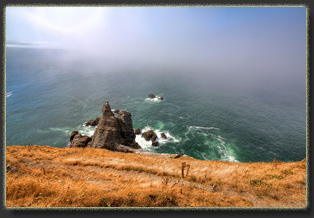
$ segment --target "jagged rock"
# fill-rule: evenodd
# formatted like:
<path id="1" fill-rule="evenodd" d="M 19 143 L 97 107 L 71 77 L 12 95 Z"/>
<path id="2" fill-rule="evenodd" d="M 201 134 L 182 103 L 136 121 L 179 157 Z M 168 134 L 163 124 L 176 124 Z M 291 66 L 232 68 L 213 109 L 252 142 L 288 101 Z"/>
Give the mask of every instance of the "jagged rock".
<path id="1" fill-rule="evenodd" d="M 104 148 L 110 150 L 116 150 L 119 145 L 122 145 L 137 149 L 141 148 L 135 141 L 135 135 L 134 131 L 131 117 L 131 113 L 124 111 L 120 111 L 117 115 L 117 117 L 115 117 L 112 111 L 108 102 L 103 105 L 102 113 L 102 117 L 100 119 L 94 134 L 92 144 L 91 142 L 90 147 L 99 148 Z"/>
<path id="2" fill-rule="evenodd" d="M 154 142 L 157 138 L 157 135 L 156 134 L 153 130 L 149 130 L 149 131 L 143 133 L 142 136 L 146 141 L 152 140 L 150 141 Z"/>
<path id="3" fill-rule="evenodd" d="M 137 135 L 141 134 L 141 130 L 138 128 L 136 129 L 135 129 L 134 133 Z"/>
<path id="4" fill-rule="evenodd" d="M 88 136 L 82 136 L 82 135 L 77 132 L 79 131 L 73 131 L 70 136 L 70 148 L 77 147 L 87 147 L 88 145 L 92 140 L 92 138 Z"/>
<path id="5" fill-rule="evenodd" d="M 79 134 L 79 132 L 77 131 L 72 131 L 72 133 L 70 135 L 70 141 L 72 141 L 75 135 Z"/>
<path id="6" fill-rule="evenodd" d="M 166 137 L 165 133 L 161 133 L 161 138 L 167 139 L 167 135 Z"/>
<path id="7" fill-rule="evenodd" d="M 94 120 L 92 119 L 86 122 L 85 125 L 88 126 L 97 126 L 100 119 L 100 117 L 99 117 Z"/>
<path id="8" fill-rule="evenodd" d="M 149 94 L 148 97 L 152 99 L 156 97 L 154 94 Z"/>
<path id="9" fill-rule="evenodd" d="M 158 146 L 158 142 L 156 141 L 152 141 L 152 146 L 157 147 Z"/>

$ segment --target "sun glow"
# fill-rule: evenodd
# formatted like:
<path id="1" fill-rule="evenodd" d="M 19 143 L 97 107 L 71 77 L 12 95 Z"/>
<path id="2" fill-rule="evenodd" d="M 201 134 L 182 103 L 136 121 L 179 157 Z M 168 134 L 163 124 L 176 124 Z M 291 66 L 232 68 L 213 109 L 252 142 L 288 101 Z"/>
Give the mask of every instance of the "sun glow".
<path id="1" fill-rule="evenodd" d="M 103 17 L 105 8 L 95 7 L 91 8 L 69 7 L 37 7 L 33 8 L 29 8 L 29 10 L 24 10 L 23 14 L 26 19 L 38 28 L 41 28 L 53 33 L 65 35 L 69 35 L 82 33 L 87 32 L 99 25 L 103 21 Z"/>

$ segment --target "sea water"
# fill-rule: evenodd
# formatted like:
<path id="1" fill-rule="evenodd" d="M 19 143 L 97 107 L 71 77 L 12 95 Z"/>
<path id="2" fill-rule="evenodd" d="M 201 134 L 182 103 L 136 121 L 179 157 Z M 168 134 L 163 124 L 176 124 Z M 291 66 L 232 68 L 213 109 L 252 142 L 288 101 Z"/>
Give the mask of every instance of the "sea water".
<path id="1" fill-rule="evenodd" d="M 69 58 L 64 51 L 55 49 L 13 48 L 6 48 L 6 145 L 48 145 L 56 147 L 65 147 L 68 142 L 70 133 L 76 129 L 83 135 L 91 136 L 95 128 L 83 125 L 86 121 L 101 116 L 102 105 L 108 100 L 112 109 L 131 111 L 134 129 L 140 128 L 142 132 L 152 129 L 158 134 L 159 147 L 153 147 L 137 134 L 136 139 L 143 149 L 159 153 L 175 153 L 205 160 L 218 160 L 239 162 L 258 161 L 271 161 L 275 158 L 282 161 L 299 161 L 306 157 L 306 108 L 305 85 L 299 89 L 294 88 L 282 90 L 257 88 L 247 89 L 236 86 L 213 83 L 207 80 L 193 76 L 193 72 L 181 72 L 176 68 L 166 72 L 147 66 L 136 70 L 126 67 L 117 67 L 114 62 L 103 60 L 104 64 L 100 67 L 95 67 L 95 63 Z M 164 100 L 152 99 L 147 98 L 152 93 L 158 96 L 163 96 Z M 159 134 L 166 133 L 167 139 L 162 139 Z"/>

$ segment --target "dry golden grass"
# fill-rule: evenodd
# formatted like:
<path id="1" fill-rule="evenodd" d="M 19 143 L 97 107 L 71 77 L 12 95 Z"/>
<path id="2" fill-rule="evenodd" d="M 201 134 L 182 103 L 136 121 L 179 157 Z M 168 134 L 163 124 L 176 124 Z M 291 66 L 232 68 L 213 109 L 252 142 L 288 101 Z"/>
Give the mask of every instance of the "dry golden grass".
<path id="1" fill-rule="evenodd" d="M 7 146 L 6 151 L 6 207 L 13 207 L 292 207 L 301 208 L 306 207 L 306 161 L 285 163 L 276 161 L 272 163 L 236 163 L 217 161 L 205 161 L 184 157 L 176 159 L 154 156 L 115 152 L 102 149 L 84 148 L 57 148 L 46 146 Z"/>

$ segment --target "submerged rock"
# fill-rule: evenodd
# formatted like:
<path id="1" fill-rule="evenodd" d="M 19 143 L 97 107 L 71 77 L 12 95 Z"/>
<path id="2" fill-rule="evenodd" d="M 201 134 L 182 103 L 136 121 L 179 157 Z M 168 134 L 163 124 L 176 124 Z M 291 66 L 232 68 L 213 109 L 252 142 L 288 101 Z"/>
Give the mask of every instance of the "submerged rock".
<path id="1" fill-rule="evenodd" d="M 163 100 L 163 97 L 158 97 L 158 100 Z"/>

